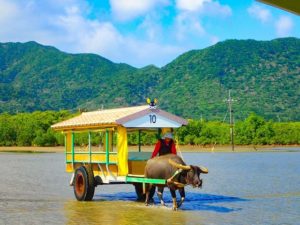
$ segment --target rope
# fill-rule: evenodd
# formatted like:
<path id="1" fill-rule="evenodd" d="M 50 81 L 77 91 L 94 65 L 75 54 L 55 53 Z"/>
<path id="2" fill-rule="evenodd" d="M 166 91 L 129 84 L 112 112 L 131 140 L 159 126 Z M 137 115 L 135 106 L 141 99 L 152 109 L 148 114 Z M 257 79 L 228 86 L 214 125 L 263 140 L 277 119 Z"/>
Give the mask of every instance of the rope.
<path id="1" fill-rule="evenodd" d="M 182 169 L 177 169 L 179 170 L 176 170 L 174 174 L 168 179 L 167 180 L 167 184 L 173 184 L 178 187 L 180 188 L 185 186 L 188 184 L 179 183 L 181 182 L 173 181 L 173 180 L 176 176 L 182 172 Z"/>
<path id="2" fill-rule="evenodd" d="M 178 137 L 176 135 L 175 139 L 176 145 L 176 149 L 178 153 L 179 151 L 180 156 L 184 162 L 184 159 L 181 151 L 179 145 Z"/>

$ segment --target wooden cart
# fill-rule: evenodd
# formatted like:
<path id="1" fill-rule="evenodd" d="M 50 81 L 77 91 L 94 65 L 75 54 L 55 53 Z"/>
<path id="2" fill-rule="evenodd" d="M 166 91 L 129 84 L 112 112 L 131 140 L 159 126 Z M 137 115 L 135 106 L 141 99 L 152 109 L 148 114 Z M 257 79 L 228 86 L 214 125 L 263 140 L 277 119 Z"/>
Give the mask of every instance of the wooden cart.
<path id="1" fill-rule="evenodd" d="M 128 183 L 134 184 L 138 198 L 142 198 L 143 194 L 142 184 L 148 183 L 163 184 L 167 181 L 159 179 L 150 179 L 144 177 L 144 169 L 147 161 L 151 156 L 151 152 L 141 152 L 140 135 L 142 131 L 152 131 L 157 132 L 159 136 L 163 130 L 177 128 L 187 124 L 187 121 L 179 117 L 152 106 L 145 105 L 143 106 L 111 109 L 88 112 L 84 112 L 80 115 L 53 125 L 52 128 L 57 131 L 61 131 L 65 136 L 65 147 L 66 171 L 72 173 L 72 177 L 70 183 L 74 188 L 74 193 L 77 200 L 82 201 L 87 201 L 92 200 L 96 185 Z M 127 136 L 127 132 L 138 132 L 139 146 L 135 152 L 128 151 Z M 87 145 L 83 147 L 74 144 L 76 136 L 86 134 Z M 96 146 L 91 144 L 92 136 L 96 134 L 102 138 L 101 145 Z"/>

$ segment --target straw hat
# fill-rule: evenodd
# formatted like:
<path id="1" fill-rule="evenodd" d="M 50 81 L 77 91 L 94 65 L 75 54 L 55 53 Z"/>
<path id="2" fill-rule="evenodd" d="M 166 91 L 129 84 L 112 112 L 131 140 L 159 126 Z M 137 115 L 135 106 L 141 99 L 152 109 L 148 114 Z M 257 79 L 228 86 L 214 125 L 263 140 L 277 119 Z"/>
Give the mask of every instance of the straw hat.
<path id="1" fill-rule="evenodd" d="M 165 133 L 162 137 L 162 139 L 169 138 L 169 139 L 173 139 L 173 134 L 169 132 L 167 133 Z"/>

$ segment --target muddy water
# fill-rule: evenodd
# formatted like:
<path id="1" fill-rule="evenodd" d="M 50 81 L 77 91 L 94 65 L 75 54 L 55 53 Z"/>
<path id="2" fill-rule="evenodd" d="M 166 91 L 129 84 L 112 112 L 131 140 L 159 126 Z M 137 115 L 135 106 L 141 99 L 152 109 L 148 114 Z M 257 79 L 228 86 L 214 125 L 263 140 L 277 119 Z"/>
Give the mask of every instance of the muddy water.
<path id="1" fill-rule="evenodd" d="M 165 190 L 165 199 L 168 204 L 166 208 L 159 206 L 157 198 L 155 205 L 147 207 L 142 203 L 136 202 L 134 190 L 131 185 L 105 185 L 97 187 L 93 202 L 79 202 L 75 200 L 72 188 L 68 186 L 70 175 L 64 172 L 64 153 L 36 154 L 0 153 L 0 224 L 118 224 L 152 224 L 195 224 L 199 225 L 210 224 L 272 224 L 277 225 L 282 224 L 300 224 L 300 152 L 255 153 L 187 153 L 183 155 L 186 162 L 193 164 L 201 164 L 209 168 L 209 174 L 203 176 L 204 183 L 202 189 L 186 188 L 187 198 L 181 209 L 176 212 L 171 211 L 171 198 L 169 192 Z"/>

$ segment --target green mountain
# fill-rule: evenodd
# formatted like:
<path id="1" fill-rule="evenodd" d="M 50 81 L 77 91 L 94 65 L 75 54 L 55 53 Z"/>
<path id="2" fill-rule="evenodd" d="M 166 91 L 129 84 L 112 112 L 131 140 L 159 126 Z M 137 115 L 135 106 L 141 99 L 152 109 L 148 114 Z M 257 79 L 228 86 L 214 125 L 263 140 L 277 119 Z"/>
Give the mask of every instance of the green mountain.
<path id="1" fill-rule="evenodd" d="M 272 118 L 276 120 L 300 120 L 300 40 L 295 38 L 285 38 L 271 41 L 237 40 L 229 40 L 205 49 L 192 51 L 185 53 L 163 68 L 162 72 L 167 79 L 160 85 L 160 90 L 164 90 L 161 95 L 162 99 L 170 99 L 165 105 L 167 109 L 172 109 L 179 113 L 187 116 L 211 118 L 221 119 L 222 120 L 228 107 L 224 100 L 228 98 L 228 90 L 231 90 L 231 97 L 237 101 L 233 102 L 233 108 L 237 119 L 243 119 L 247 117 L 251 111 L 268 118 Z M 176 87 L 174 92 L 170 86 L 171 82 Z"/>
<path id="2" fill-rule="evenodd" d="M 161 68 L 150 66 L 138 69 L 126 64 L 117 64 L 95 54 L 67 54 L 52 47 L 44 46 L 34 42 L 23 43 L 0 43 L 0 112 L 8 112 L 12 113 L 24 111 L 28 112 L 36 110 L 53 110 L 66 109 L 73 110 L 84 109 L 91 110 L 103 107 L 105 108 L 145 104 L 145 97 L 158 97 L 160 107 L 187 118 L 198 118 L 223 120 L 228 110 L 228 106 L 225 100 L 228 99 L 228 90 L 231 90 L 231 95 L 234 100 L 233 105 L 235 119 L 245 119 L 251 111 L 265 117 L 283 121 L 300 119 L 300 40 L 296 38 L 283 38 L 270 41 L 238 40 L 228 40 L 202 50 L 194 50 L 183 54 L 167 65 Z"/>

